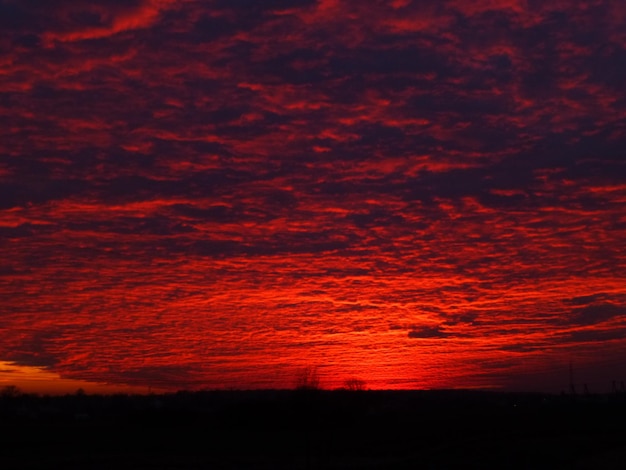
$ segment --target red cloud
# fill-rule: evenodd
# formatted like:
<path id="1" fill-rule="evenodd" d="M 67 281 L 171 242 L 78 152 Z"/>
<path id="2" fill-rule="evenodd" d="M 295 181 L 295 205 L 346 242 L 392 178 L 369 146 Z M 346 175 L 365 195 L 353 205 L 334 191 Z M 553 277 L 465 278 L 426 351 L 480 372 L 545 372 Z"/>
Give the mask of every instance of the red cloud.
<path id="1" fill-rule="evenodd" d="M 63 31 L 49 31 L 43 35 L 45 43 L 50 45 L 53 41 L 68 42 L 103 38 L 123 32 L 150 27 L 157 21 L 161 12 L 175 6 L 176 0 L 142 0 L 140 3 L 129 8 L 116 8 L 106 3 L 93 2 L 87 5 L 72 3 L 62 3 L 60 7 L 56 12 L 60 20 L 70 24 L 74 23 L 76 26 Z M 98 26 L 84 26 L 74 19 L 79 15 L 85 17 L 90 16 L 97 20 Z"/>

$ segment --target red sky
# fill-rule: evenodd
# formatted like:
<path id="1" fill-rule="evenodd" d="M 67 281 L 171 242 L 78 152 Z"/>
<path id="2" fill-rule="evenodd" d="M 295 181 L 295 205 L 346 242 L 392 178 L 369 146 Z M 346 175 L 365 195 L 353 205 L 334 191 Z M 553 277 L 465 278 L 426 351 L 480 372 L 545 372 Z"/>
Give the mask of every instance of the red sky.
<path id="1" fill-rule="evenodd" d="M 248 388 L 291 387 L 302 368 L 317 367 L 322 387 L 338 387 L 353 376 L 372 388 L 494 387 L 518 390 L 559 391 L 569 388 L 569 363 L 574 366 L 574 383 L 602 393 L 626 375 L 626 5 L 622 1 L 448 0 L 417 1 L 305 0 L 106 0 L 88 1 L 0 0 L 0 360 L 5 362 L 3 383 L 11 382 L 11 369 L 46 375 L 51 381 L 74 380 L 161 389 Z"/>

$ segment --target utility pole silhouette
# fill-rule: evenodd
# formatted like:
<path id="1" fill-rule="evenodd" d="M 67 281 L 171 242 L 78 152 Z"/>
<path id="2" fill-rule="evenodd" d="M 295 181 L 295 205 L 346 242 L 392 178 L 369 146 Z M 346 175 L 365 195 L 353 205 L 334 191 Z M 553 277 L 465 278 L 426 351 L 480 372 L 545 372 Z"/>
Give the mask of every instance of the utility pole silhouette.
<path id="1" fill-rule="evenodd" d="M 623 393 L 625 392 L 624 381 L 620 381 L 620 385 L 619 388 L 616 380 L 613 380 L 612 383 L 612 392 L 616 394 L 619 393 Z"/>
<path id="2" fill-rule="evenodd" d="M 572 395 L 576 395 L 576 391 L 574 382 L 574 378 L 572 361 L 570 359 L 569 368 L 569 377 L 570 387 L 570 391 Z"/>

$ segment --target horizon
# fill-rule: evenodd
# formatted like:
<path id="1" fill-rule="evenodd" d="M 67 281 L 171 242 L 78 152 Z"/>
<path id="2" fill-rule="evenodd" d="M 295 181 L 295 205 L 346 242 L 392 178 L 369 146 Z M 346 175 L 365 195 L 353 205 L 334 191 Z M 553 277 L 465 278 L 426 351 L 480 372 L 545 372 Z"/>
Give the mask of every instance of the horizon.
<path id="1" fill-rule="evenodd" d="M 571 384 L 599 391 L 626 377 L 626 4 L 604 0 L 581 4 L 511 0 L 464 2 L 457 0 L 366 2 L 355 0 L 159 0 L 56 2 L 0 1 L 0 301 L 0 383 L 28 387 L 106 389 L 292 388 L 303 368 L 314 368 L 322 387 L 337 388 L 354 378 L 374 389 L 500 388 L 510 390 L 567 391 Z"/>
<path id="2" fill-rule="evenodd" d="M 138 385 L 116 384 L 64 378 L 41 367 L 31 367 L 19 365 L 14 363 L 0 362 L 0 394 L 5 391 L 20 394 L 44 396 L 62 396 L 78 394 L 111 396 L 120 394 L 137 395 L 163 395 L 180 393 L 223 392 L 286 391 L 297 391 L 301 389 L 308 389 L 322 391 L 377 391 L 381 392 L 404 391 L 474 391 L 481 392 L 562 395 L 600 395 L 624 392 L 624 381 L 614 380 L 597 388 L 586 383 L 570 383 L 551 388 L 545 386 L 538 388 L 520 387 L 508 388 L 500 386 L 484 387 L 461 386 L 445 388 L 371 388 L 366 381 L 353 377 L 340 384 L 336 381 L 331 381 L 332 386 L 317 377 L 317 371 L 306 368 L 299 371 L 290 386 L 254 388 L 240 388 L 221 386 L 210 388 L 181 389 L 169 388 L 156 388 L 149 385 L 142 386 Z M 302 373 L 308 375 L 303 382 Z M 315 376 L 311 381 L 311 371 Z"/>

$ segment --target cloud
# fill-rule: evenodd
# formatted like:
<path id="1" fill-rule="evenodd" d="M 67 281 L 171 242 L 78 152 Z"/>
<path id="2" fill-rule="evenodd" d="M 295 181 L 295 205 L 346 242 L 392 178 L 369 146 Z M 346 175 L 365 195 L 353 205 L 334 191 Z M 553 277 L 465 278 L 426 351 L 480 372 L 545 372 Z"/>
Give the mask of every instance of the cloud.
<path id="1" fill-rule="evenodd" d="M 586 305 L 597 304 L 603 301 L 610 300 L 610 295 L 605 293 L 595 293 L 593 294 L 573 297 L 564 300 L 565 303 L 577 306 Z"/>
<path id="2" fill-rule="evenodd" d="M 445 338 L 450 336 L 449 333 L 442 330 L 439 326 L 433 327 L 424 327 L 420 327 L 414 328 L 408 333 L 408 337 L 412 339 L 422 339 Z"/>
<path id="3" fill-rule="evenodd" d="M 397 1 L 391 2 L 333 1 L 92 1 L 0 0 L 0 229 L 3 258 L 0 291 L 5 302 L 0 325 L 0 358 L 20 351 L 26 361 L 54 359 L 54 367 L 107 380 L 135 375 L 154 381 L 183 383 L 177 372 L 158 376 L 158 370 L 176 364 L 194 385 L 204 376 L 209 387 L 232 383 L 274 385 L 288 382 L 285 364 L 331 360 L 328 374 L 343 375 L 354 363 L 367 364 L 374 377 L 367 384 L 409 383 L 418 386 L 454 385 L 466 377 L 489 377 L 491 368 L 507 369 L 522 353 L 532 368 L 541 368 L 548 351 L 574 355 L 577 343 L 569 333 L 620 325 L 624 312 L 624 156 L 623 21 L 626 10 L 619 2 L 551 2 L 527 6 L 524 2 Z M 434 352 L 416 343 L 409 354 L 398 348 L 398 334 L 415 338 L 454 338 L 429 369 L 415 370 L 416 355 L 428 360 Z M 587 358 L 598 357 L 603 342 L 583 342 Z"/>
<path id="4" fill-rule="evenodd" d="M 598 343 L 618 340 L 622 340 L 626 338 L 626 328 L 617 328 L 608 330 L 602 329 L 591 329 L 575 331 L 568 335 L 567 339 L 573 343 L 586 342 L 596 342 Z"/>
<path id="5" fill-rule="evenodd" d="M 604 323 L 616 319 L 626 319 L 626 306 L 622 305 L 617 305 L 610 303 L 600 303 L 588 305 L 580 309 L 574 311 L 572 316 L 567 321 L 568 323 L 576 325 L 592 325 Z"/>

